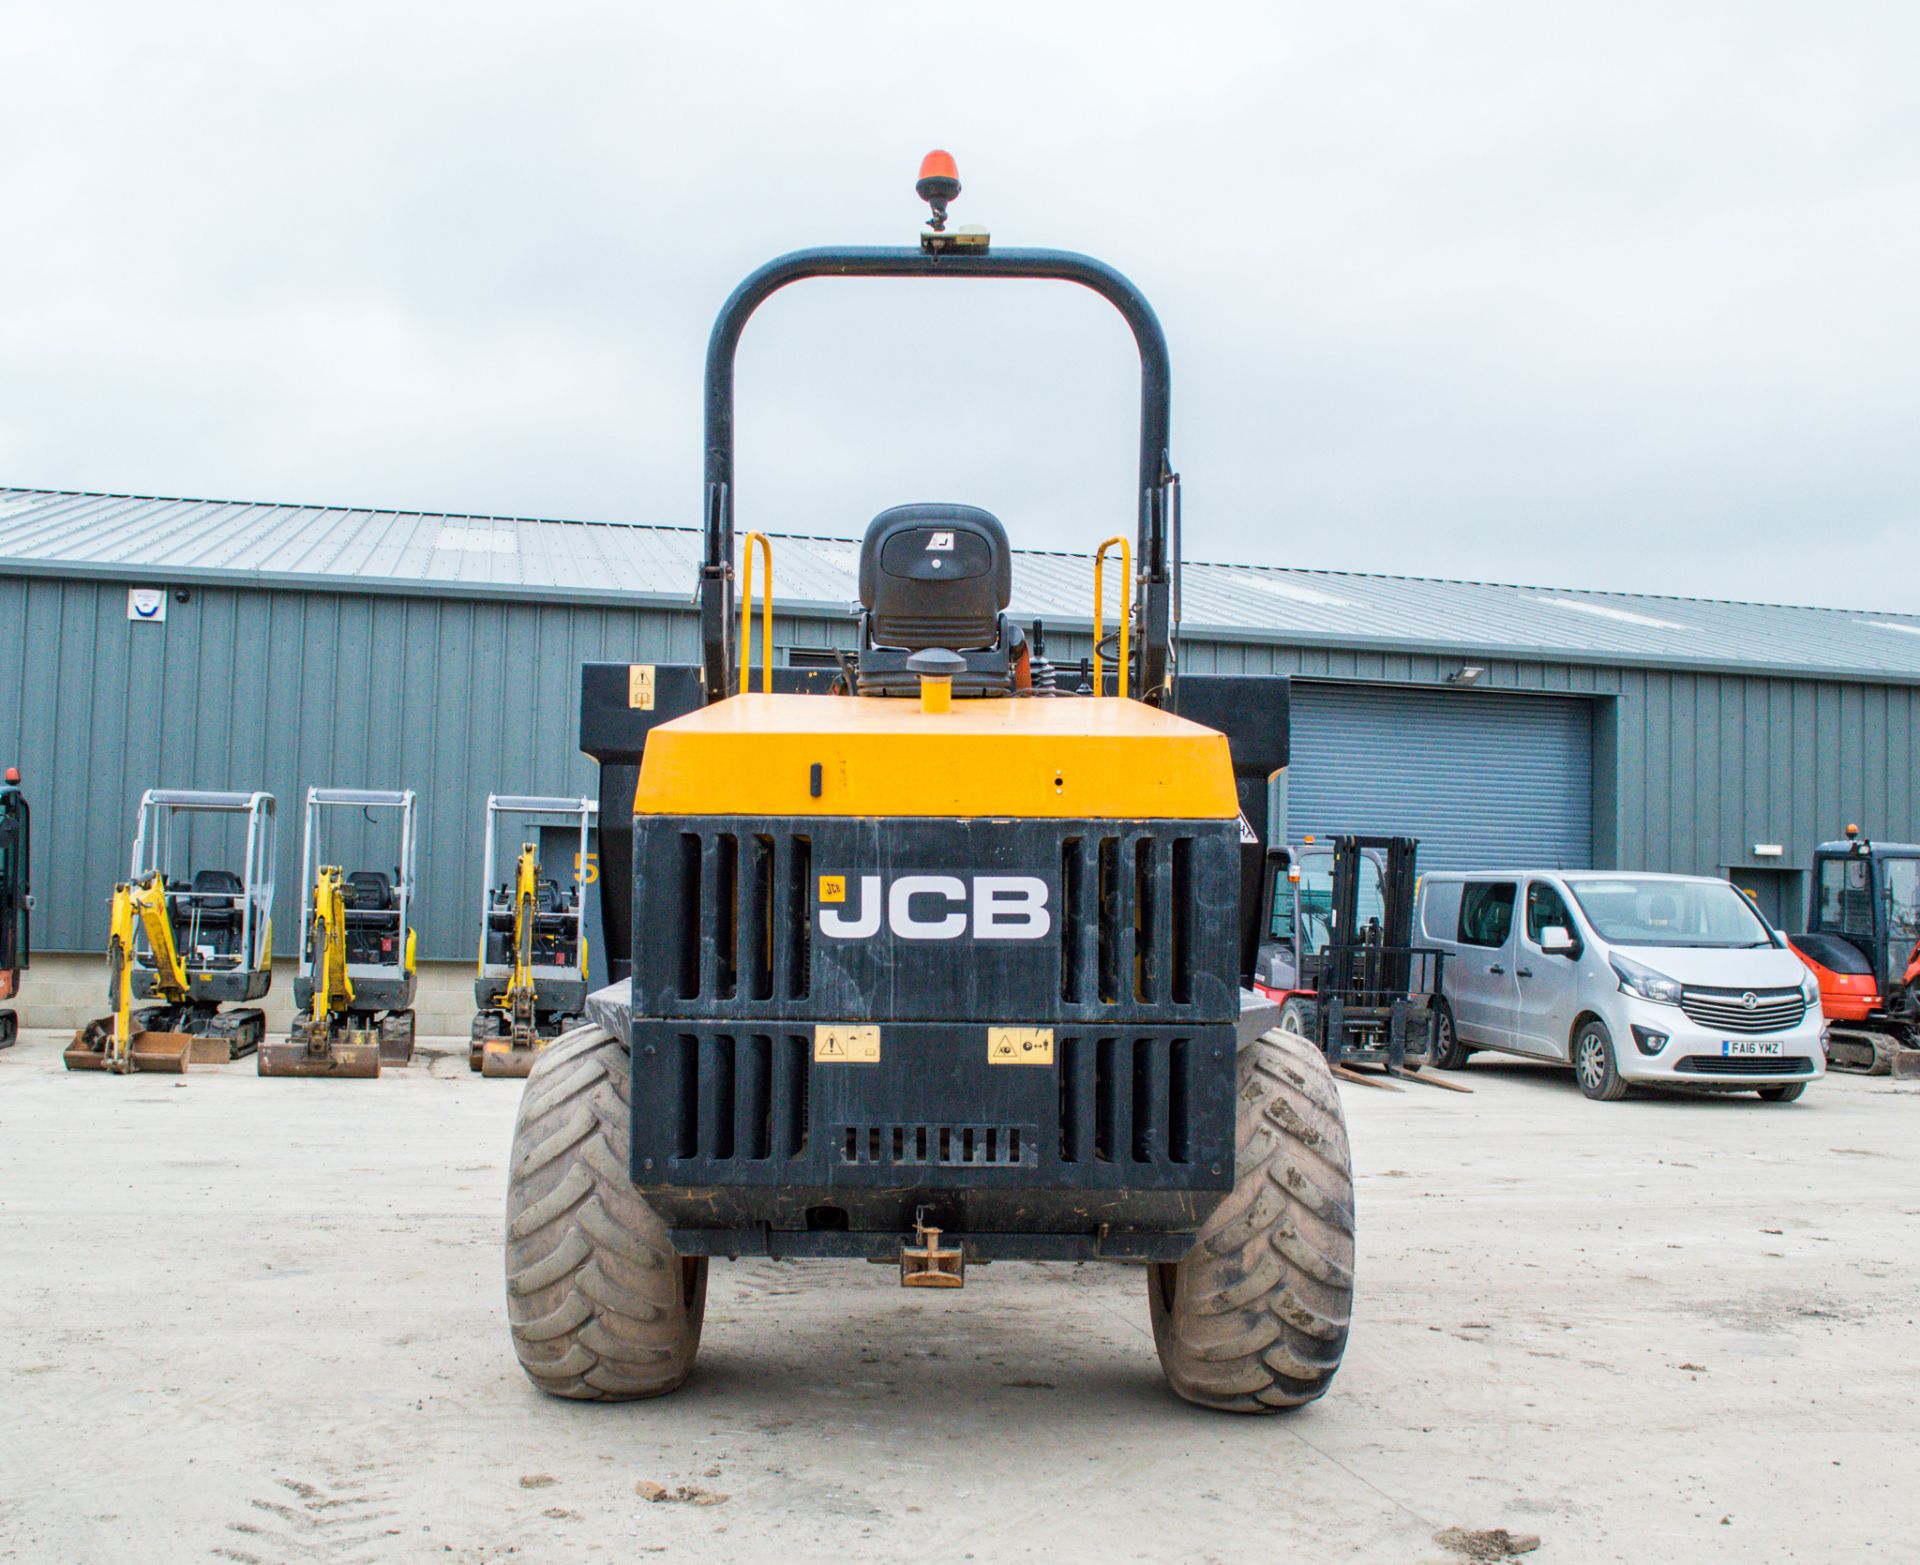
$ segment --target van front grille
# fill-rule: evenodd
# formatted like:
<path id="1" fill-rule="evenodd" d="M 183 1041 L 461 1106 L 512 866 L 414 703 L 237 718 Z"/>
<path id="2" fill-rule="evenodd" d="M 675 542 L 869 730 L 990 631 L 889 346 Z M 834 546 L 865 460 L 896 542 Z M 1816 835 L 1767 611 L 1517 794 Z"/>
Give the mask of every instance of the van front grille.
<path id="1" fill-rule="evenodd" d="M 1787 990 L 1774 989 L 1750 991 L 1688 987 L 1682 991 L 1682 1009 L 1692 1021 L 1710 1028 L 1749 1033 L 1762 1033 L 1788 1030 L 1800 1024 L 1806 1014 L 1806 999 L 1799 988 Z"/>

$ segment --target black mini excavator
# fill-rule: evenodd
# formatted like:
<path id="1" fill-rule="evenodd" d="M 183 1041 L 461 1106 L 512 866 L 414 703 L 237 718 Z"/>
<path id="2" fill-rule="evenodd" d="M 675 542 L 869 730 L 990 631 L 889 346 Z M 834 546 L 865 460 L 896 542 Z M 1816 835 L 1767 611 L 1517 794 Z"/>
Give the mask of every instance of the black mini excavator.
<path id="1" fill-rule="evenodd" d="M 140 800 L 130 876 L 113 891 L 107 950 L 109 1014 L 81 1027 L 63 1054 L 68 1070 L 181 1072 L 189 1063 L 223 1063 L 254 1051 L 265 1035 L 265 1012 L 245 1003 L 265 996 L 271 985 L 273 868 L 275 851 L 274 798 L 266 793 L 148 790 Z"/>
<path id="2" fill-rule="evenodd" d="M 0 784 L 0 1001 L 12 999 L 20 993 L 21 975 L 30 962 L 30 915 L 33 904 L 30 875 L 30 813 L 17 768 L 8 767 Z M 13 1044 L 17 1035 L 17 1014 L 10 1009 L 0 1009 L 0 1048 Z"/>
<path id="3" fill-rule="evenodd" d="M 302 943 L 295 985 L 295 1012 L 288 1040 L 262 1043 L 256 1065 L 261 1076 L 377 1077 L 383 1065 L 405 1065 L 411 1060 L 414 1040 L 415 934 L 411 917 L 415 882 L 415 796 L 412 791 L 312 788 L 308 791 L 302 862 Z M 393 870 L 341 867 L 347 846 L 354 847 L 356 864 L 392 863 Z M 374 833 L 382 839 L 381 852 L 367 839 Z"/>

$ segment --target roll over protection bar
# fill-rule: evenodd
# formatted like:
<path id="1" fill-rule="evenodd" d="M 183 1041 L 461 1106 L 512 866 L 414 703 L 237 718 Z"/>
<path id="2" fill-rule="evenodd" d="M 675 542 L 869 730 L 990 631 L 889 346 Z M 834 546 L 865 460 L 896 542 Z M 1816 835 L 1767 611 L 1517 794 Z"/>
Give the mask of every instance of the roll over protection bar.
<path id="1" fill-rule="evenodd" d="M 1109 265 L 1081 253 L 1044 249 L 1005 249 L 984 253 L 930 253 L 902 247 L 806 248 L 771 260 L 744 279 L 724 304 L 709 337 L 705 376 L 704 556 L 699 585 L 704 701 L 723 700 L 735 687 L 734 602 L 734 371 L 737 346 L 750 316 L 769 296 L 792 283 L 812 277 L 872 277 L 1034 279 L 1071 282 L 1099 294 L 1117 309 L 1133 332 L 1141 362 L 1140 434 L 1137 487 L 1139 498 L 1137 561 L 1141 629 L 1137 696 L 1158 706 L 1171 696 L 1179 564 L 1177 542 L 1170 542 L 1177 505 L 1177 478 L 1170 461 L 1170 366 L 1165 337 L 1150 304 L 1130 280 Z"/>

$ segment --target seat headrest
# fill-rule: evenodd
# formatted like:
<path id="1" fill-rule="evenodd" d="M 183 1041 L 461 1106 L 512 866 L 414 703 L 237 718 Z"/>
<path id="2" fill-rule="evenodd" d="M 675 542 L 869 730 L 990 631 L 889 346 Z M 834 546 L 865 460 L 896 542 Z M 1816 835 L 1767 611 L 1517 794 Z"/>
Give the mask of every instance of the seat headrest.
<path id="1" fill-rule="evenodd" d="M 990 576 L 996 610 L 1005 611 L 1011 598 L 1011 554 L 1004 526 L 992 513 L 977 507 L 951 503 L 919 502 L 886 509 L 871 521 L 863 539 L 859 570 L 859 593 L 862 607 L 873 610 L 882 567 L 891 576 L 938 583 Z"/>
<path id="2" fill-rule="evenodd" d="M 225 869 L 202 869 L 195 872 L 192 879 L 192 892 L 198 895 L 241 895 L 245 889 L 238 873 Z"/>

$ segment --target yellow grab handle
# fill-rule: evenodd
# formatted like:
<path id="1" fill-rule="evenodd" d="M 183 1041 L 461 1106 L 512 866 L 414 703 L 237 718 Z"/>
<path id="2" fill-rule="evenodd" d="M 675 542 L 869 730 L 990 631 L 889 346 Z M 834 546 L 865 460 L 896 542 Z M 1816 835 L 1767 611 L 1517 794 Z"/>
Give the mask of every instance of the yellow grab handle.
<path id="1" fill-rule="evenodd" d="M 1123 582 L 1122 586 L 1118 654 L 1119 693 L 1123 698 L 1129 694 L 1130 638 L 1132 567 L 1131 542 L 1123 535 L 1115 535 L 1101 543 L 1096 554 L 1094 578 L 1095 606 L 1093 641 L 1093 693 L 1097 697 L 1104 693 L 1103 662 L 1099 649 L 1104 633 L 1103 567 L 1108 550 L 1117 544 L 1122 552 Z"/>
<path id="2" fill-rule="evenodd" d="M 772 584 L 773 572 L 770 541 L 766 535 L 751 531 L 745 536 L 741 604 L 741 625 L 739 655 L 739 693 L 747 693 L 750 687 L 750 636 L 754 573 L 753 559 L 755 543 L 759 545 L 765 565 L 765 576 L 761 621 L 762 693 L 771 693 L 772 653 Z"/>

